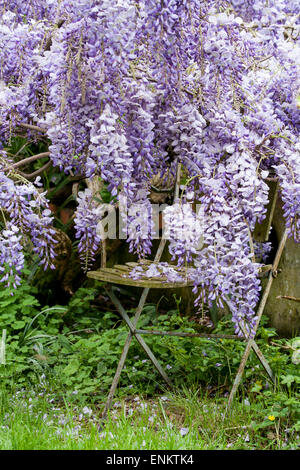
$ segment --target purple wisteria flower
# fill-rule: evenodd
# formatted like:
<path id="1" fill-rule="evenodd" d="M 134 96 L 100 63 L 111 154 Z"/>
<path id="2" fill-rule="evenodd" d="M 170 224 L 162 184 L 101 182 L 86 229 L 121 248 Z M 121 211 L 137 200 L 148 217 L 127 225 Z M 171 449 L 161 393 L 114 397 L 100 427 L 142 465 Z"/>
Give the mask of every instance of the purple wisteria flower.
<path id="1" fill-rule="evenodd" d="M 3 244 L 3 256 L 7 256 L 8 250 L 13 248 L 19 252 L 22 250 L 21 237 L 25 236 L 29 237 L 32 243 L 33 249 L 40 259 L 40 263 L 46 268 L 54 268 L 53 261 L 55 257 L 55 244 L 53 224 L 53 218 L 49 209 L 45 194 L 38 191 L 34 184 L 30 183 L 19 183 L 8 177 L 0 173 L 0 211 L 5 227 L 12 227 L 1 232 L 4 237 L 0 246 Z M 23 254 L 20 254 L 20 263 L 16 263 L 16 271 L 19 275 L 24 262 Z M 11 240 L 12 244 L 9 243 L 9 235 L 15 232 Z M 11 261 L 9 266 L 12 269 Z M 17 260 L 17 254 L 14 259 Z"/>
<path id="2" fill-rule="evenodd" d="M 22 237 L 18 227 L 8 222 L 6 228 L 0 234 L 0 282 L 4 282 L 6 288 L 12 289 L 17 287 L 21 282 L 21 278 L 20 276 L 24 267 L 24 259 L 23 248 L 20 242 Z"/>
<path id="3" fill-rule="evenodd" d="M 203 244 L 203 226 L 200 215 L 193 212 L 191 204 L 187 203 L 177 202 L 176 203 L 166 208 L 163 213 L 165 228 L 164 237 L 169 240 L 169 250 L 172 256 L 172 260 L 177 260 L 179 266 L 193 261 L 193 255 L 197 255 Z"/>
<path id="4" fill-rule="evenodd" d="M 38 129 L 48 141 L 51 163 L 65 173 L 89 178 L 96 176 L 106 182 L 113 198 L 127 224 L 124 234 L 132 251 L 142 258 L 150 254 L 153 235 L 150 179 L 157 175 L 175 175 L 178 161 L 183 167 L 180 202 L 165 210 L 165 222 L 169 235 L 169 247 L 173 260 L 180 264 L 189 263 L 199 302 L 230 302 L 236 331 L 241 335 L 245 329 L 252 334 L 256 319 L 255 308 L 260 295 L 259 269 L 251 238 L 255 225 L 266 217 L 269 198 L 268 178 L 278 178 L 284 215 L 289 236 L 300 242 L 300 160 L 299 149 L 300 111 L 298 104 L 300 85 L 299 4 L 290 0 L 228 0 L 140 0 L 104 1 L 90 0 L 9 0 L 0 0 L 0 130 L 1 150 L 12 141 L 22 126 L 31 125 L 27 135 L 35 141 L 38 136 L 32 128 Z M 21 253 L 21 234 L 31 238 L 34 251 L 46 266 L 50 266 L 54 255 L 52 221 L 45 196 L 36 189 L 38 185 L 21 181 L 10 169 L 14 159 L 1 152 L 0 161 L 1 255 L 11 271 L 2 271 L 5 281 L 21 274 L 16 253 Z M 105 212 L 88 189 L 79 194 L 75 220 L 80 255 L 85 269 L 91 264 L 101 243 L 101 234 L 96 229 Z M 201 206 L 201 216 L 190 207 L 193 201 Z M 149 266 L 148 275 L 157 275 L 158 266 Z M 11 244 L 7 235 L 13 232 Z M 176 275 L 170 271 L 169 279 Z"/>
<path id="5" fill-rule="evenodd" d="M 82 261 L 85 270 L 87 270 L 90 265 L 94 261 L 96 252 L 100 245 L 101 237 L 97 228 L 99 222 L 103 216 L 105 211 L 101 205 L 99 205 L 90 189 L 86 189 L 85 191 L 78 194 L 78 206 L 75 219 L 76 238 L 79 239 L 78 251 Z"/>

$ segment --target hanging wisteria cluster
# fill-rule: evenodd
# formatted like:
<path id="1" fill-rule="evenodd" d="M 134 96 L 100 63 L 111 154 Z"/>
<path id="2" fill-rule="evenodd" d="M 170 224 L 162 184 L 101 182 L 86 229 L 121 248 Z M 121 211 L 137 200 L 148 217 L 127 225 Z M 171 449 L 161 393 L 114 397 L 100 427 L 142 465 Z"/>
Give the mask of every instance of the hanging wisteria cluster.
<path id="1" fill-rule="evenodd" d="M 50 267 L 54 268 L 53 261 L 55 254 L 55 231 L 52 226 L 53 220 L 45 195 L 38 190 L 40 185 L 40 177 L 36 178 L 34 185 L 17 174 L 7 158 L 5 158 L 5 152 L 0 152 L 0 211 L 4 225 L 4 229 L 0 235 L 0 275 L 3 274 L 0 282 L 6 282 L 6 287 L 16 287 L 20 282 L 20 275 L 24 266 L 24 256 L 21 241 L 22 236 L 30 240 L 33 252 L 38 255 L 44 268 Z"/>
<path id="2" fill-rule="evenodd" d="M 180 201 L 165 212 L 165 222 L 169 232 L 171 253 L 179 264 L 191 262 L 197 302 L 230 301 L 237 333 L 241 334 L 240 322 L 252 333 L 255 322 L 255 309 L 259 296 L 258 265 L 255 261 L 251 236 L 256 223 L 264 219 L 269 198 L 268 177 L 279 178 L 283 208 L 289 235 L 299 242 L 300 234 L 300 112 L 296 102 L 300 92 L 300 3 L 290 0 L 103 0 L 0 0 L 0 141 L 3 149 L 21 127 L 31 139 L 41 134 L 49 140 L 49 158 L 62 172 L 82 175 L 87 178 L 97 175 L 107 182 L 110 192 L 129 207 L 136 203 L 145 208 L 128 217 L 139 216 L 134 230 L 127 233 L 130 248 L 142 257 L 150 253 L 152 234 L 149 203 L 150 181 L 153 176 L 168 171 L 175 172 L 179 162 L 188 175 Z M 53 255 L 51 220 L 46 201 L 35 184 L 23 181 L 3 151 L 1 155 L 0 180 L 0 206 L 3 230 L 0 236 L 0 281 L 17 284 L 23 266 L 21 235 L 28 235 L 45 265 L 51 264 Z M 85 265 L 93 258 L 101 242 L 96 226 L 103 214 L 88 191 L 79 196 L 75 222 L 80 252 Z M 201 205 L 201 217 L 192 213 L 191 196 Z M 184 224 L 184 239 L 178 236 L 178 228 Z"/>

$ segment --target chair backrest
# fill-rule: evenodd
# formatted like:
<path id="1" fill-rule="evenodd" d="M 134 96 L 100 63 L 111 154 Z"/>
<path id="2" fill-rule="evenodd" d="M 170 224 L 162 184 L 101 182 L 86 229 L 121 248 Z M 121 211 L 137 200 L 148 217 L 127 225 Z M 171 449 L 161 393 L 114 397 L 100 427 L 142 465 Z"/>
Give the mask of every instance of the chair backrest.
<path id="1" fill-rule="evenodd" d="M 177 159 L 176 168 L 176 175 L 174 189 L 173 203 L 179 196 L 180 185 L 181 171 L 181 163 L 177 162 L 179 161 Z M 107 262 L 106 240 L 104 238 L 101 243 L 101 268 L 106 268 Z M 161 257 L 162 251 L 161 252 L 157 257 L 157 252 L 154 261 L 155 262 Z M 165 244 L 165 243 L 164 242 L 162 249 L 163 251 Z"/>

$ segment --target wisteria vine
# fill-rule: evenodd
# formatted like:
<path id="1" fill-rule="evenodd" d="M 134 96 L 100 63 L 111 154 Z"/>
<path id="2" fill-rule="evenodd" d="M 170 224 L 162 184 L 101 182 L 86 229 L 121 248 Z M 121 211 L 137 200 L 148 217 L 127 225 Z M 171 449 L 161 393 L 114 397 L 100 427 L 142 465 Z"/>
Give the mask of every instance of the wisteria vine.
<path id="1" fill-rule="evenodd" d="M 2 229 L 0 236 L 0 281 L 14 287 L 18 284 L 24 263 L 22 241 L 27 235 L 45 266 L 51 265 L 55 255 L 51 214 L 45 196 L 38 187 L 38 182 L 26 181 L 5 152 L 6 146 L 21 127 L 32 140 L 42 135 L 49 141 L 49 160 L 63 172 L 88 178 L 98 175 L 107 183 L 112 195 L 133 209 L 137 203 L 145 208 L 128 216 L 140 218 L 133 232 L 130 228 L 126 235 L 132 249 L 142 258 L 150 253 L 152 228 L 143 224 L 151 215 L 149 200 L 151 177 L 168 171 L 176 173 L 176 164 L 180 163 L 187 173 L 186 183 L 180 199 L 165 211 L 165 221 L 170 240 L 170 252 L 179 265 L 189 262 L 198 303 L 215 301 L 220 305 L 230 297 L 234 324 L 238 334 L 242 334 L 241 322 L 251 335 L 255 325 L 255 309 L 259 298 L 260 284 L 251 235 L 256 224 L 264 219 L 269 198 L 268 177 L 278 178 L 285 219 L 290 236 L 300 242 L 300 117 L 298 97 L 300 93 L 300 5 L 290 0 L 128 0 L 30 0 L 0 0 L 0 218 Z M 101 244 L 101 237 L 95 228 L 104 213 L 93 200 L 93 194 L 88 189 L 79 195 L 75 223 L 80 255 L 86 268 Z M 191 197 L 201 205 L 198 215 L 192 210 Z M 178 229 L 184 225 L 185 236 L 180 238 Z"/>

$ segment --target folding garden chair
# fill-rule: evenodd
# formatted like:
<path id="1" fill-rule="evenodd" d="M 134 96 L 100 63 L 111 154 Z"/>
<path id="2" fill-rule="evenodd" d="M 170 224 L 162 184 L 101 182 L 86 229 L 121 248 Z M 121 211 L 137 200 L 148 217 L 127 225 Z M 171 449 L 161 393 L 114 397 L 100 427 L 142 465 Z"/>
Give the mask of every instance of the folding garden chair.
<path id="1" fill-rule="evenodd" d="M 137 325 L 147 298 L 150 289 L 186 287 L 193 285 L 191 281 L 177 282 L 165 282 L 162 284 L 161 279 L 153 278 L 136 280 L 130 277 L 130 271 L 133 267 L 140 266 L 145 267 L 150 263 L 158 263 L 160 260 L 167 241 L 162 237 L 153 262 L 144 260 L 139 263 L 128 262 L 123 265 L 116 265 L 112 268 L 108 268 L 102 265 L 100 269 L 96 271 L 91 271 L 87 273 L 88 277 L 105 283 L 107 292 L 111 300 L 122 318 L 128 326 L 129 331 L 106 402 L 102 417 L 104 420 L 111 406 L 112 402 L 128 352 L 133 337 L 135 338 L 169 387 L 172 387 L 172 382 L 149 347 L 141 336 L 146 334 L 175 336 L 219 338 L 225 338 L 246 341 L 246 347 L 229 397 L 227 409 L 231 406 L 232 401 L 242 378 L 243 372 L 251 350 L 253 350 L 265 370 L 272 381 L 274 381 L 272 371 L 254 339 L 248 339 L 242 338 L 236 335 L 180 332 L 181 331 L 159 331 L 138 329 Z M 113 284 L 139 287 L 144 288 L 134 315 L 131 319 L 111 288 Z M 278 248 L 273 265 L 268 265 L 263 268 L 265 272 L 269 271 L 268 282 L 262 297 L 258 309 L 257 316 L 256 333 L 269 294 L 273 279 L 277 274 L 278 265 L 287 237 L 286 231 Z M 180 165 L 177 165 L 177 170 L 174 194 L 174 200 L 178 197 L 179 193 L 180 179 Z M 182 269 L 172 265 L 173 269 L 178 269 L 182 275 Z M 274 200 L 271 212 L 274 211 Z M 230 309 L 230 301 L 228 305 Z"/>

